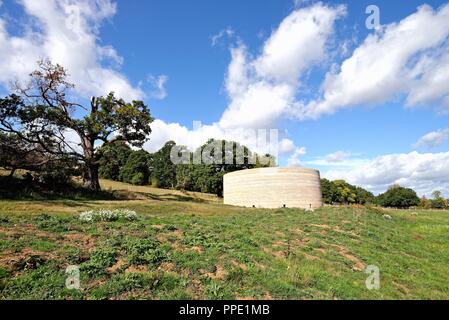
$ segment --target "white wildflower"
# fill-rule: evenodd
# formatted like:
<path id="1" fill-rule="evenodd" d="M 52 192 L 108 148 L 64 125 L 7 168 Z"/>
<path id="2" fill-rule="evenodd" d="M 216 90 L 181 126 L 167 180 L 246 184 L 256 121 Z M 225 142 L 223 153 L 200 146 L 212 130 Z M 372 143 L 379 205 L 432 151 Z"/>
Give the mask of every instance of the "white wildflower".
<path id="1" fill-rule="evenodd" d="M 137 220 L 138 217 L 136 212 L 128 209 L 117 209 L 113 210 L 103 209 L 93 210 L 84 212 L 80 214 L 79 219 L 84 222 L 101 221 L 115 221 L 121 219 L 131 221 Z"/>

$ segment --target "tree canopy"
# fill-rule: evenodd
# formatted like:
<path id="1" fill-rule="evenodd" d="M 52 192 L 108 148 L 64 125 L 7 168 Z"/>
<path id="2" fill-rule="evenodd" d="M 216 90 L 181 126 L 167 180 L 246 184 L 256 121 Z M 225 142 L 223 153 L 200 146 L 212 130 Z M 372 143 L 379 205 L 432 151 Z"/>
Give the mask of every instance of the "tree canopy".
<path id="1" fill-rule="evenodd" d="M 112 92 L 103 97 L 92 97 L 88 106 L 70 100 L 74 86 L 68 80 L 68 73 L 63 67 L 48 60 L 38 62 L 38 69 L 30 74 L 30 81 L 26 86 L 16 85 L 17 94 L 13 94 L 0 100 L 0 131 L 12 134 L 19 139 L 33 145 L 38 145 L 41 151 L 56 157 L 66 158 L 70 157 L 81 163 L 84 169 L 84 178 L 86 187 L 93 190 L 100 190 L 98 177 L 99 159 L 98 149 L 100 145 L 106 145 L 114 141 L 124 141 L 133 146 L 139 147 L 146 141 L 151 131 L 150 124 L 153 120 L 147 106 L 141 101 L 126 102 L 115 96 Z M 71 133 L 76 134 L 78 142 L 74 143 L 66 137 Z M 75 116 L 79 114 L 84 114 L 84 116 Z"/>
<path id="2" fill-rule="evenodd" d="M 378 203 L 379 204 L 385 207 L 406 208 L 413 206 L 417 206 L 420 204 L 420 200 L 416 193 L 413 189 L 402 187 L 398 185 L 394 185 L 388 189 L 385 193 L 379 195 L 377 199 Z"/>

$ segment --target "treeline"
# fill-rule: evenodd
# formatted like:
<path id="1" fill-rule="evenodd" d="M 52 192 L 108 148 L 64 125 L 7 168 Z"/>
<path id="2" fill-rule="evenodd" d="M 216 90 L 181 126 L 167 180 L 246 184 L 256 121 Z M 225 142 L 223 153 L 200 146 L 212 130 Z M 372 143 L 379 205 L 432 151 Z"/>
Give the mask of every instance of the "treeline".
<path id="1" fill-rule="evenodd" d="M 359 204 L 363 205 L 367 204 L 376 205 L 384 207 L 403 208 L 418 207 L 428 209 L 449 209 L 449 199 L 444 199 L 440 191 L 433 191 L 433 199 L 428 199 L 425 197 L 419 198 L 417 194 L 413 189 L 402 187 L 398 185 L 393 185 L 385 192 L 377 196 L 361 187 L 352 185 L 343 180 L 330 181 L 326 179 L 321 179 L 321 185 L 324 203 L 333 205 L 336 204 Z"/>
<path id="2" fill-rule="evenodd" d="M 150 185 L 154 187 L 211 193 L 222 197 L 223 189 L 223 175 L 234 171 L 275 165 L 275 159 L 269 155 L 260 156 L 235 142 L 211 139 L 206 143 L 193 152 L 188 152 L 184 146 L 176 146 L 175 142 L 169 140 L 158 152 L 150 153 L 143 150 L 132 150 L 125 142 L 117 141 L 99 149 L 99 173 L 101 178 L 124 182 L 136 185 Z M 175 146 L 178 154 L 182 153 L 186 163 L 174 163 L 172 151 Z M 212 145 L 219 146 L 220 151 L 205 149 Z M 220 153 L 221 161 L 217 161 L 214 152 Z M 201 159 L 201 163 L 194 163 L 194 158 Z M 204 161 L 208 157 L 212 157 L 214 161 Z M 233 145 L 232 151 L 225 147 L 229 145 Z M 243 151 L 241 155 L 238 150 Z"/>

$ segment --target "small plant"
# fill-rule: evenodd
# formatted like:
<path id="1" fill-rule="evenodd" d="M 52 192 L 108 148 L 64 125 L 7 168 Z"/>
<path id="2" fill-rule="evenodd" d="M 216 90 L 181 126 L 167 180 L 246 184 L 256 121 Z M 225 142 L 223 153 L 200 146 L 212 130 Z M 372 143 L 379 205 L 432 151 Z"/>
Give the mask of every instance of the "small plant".
<path id="1" fill-rule="evenodd" d="M 124 246 L 128 261 L 131 264 L 140 265 L 145 264 L 154 265 L 158 265 L 162 262 L 167 259 L 167 253 L 161 245 L 161 243 L 154 239 L 149 238 L 145 239 L 130 239 L 126 242 Z"/>
<path id="2" fill-rule="evenodd" d="M 98 275 L 106 274 L 107 273 L 106 269 L 114 265 L 116 261 L 117 254 L 115 250 L 111 248 L 102 248 L 94 251 L 91 255 L 88 261 L 87 261 L 81 265 L 81 270 L 85 272 L 91 276 Z"/>
<path id="3" fill-rule="evenodd" d="M 69 231 L 71 230 L 70 221 L 71 223 L 71 218 L 52 215 L 51 215 L 44 213 L 45 214 L 41 214 L 34 219 L 38 228 L 45 231 L 54 232 L 64 232 Z"/>
<path id="4" fill-rule="evenodd" d="M 119 209 L 111 210 L 101 209 L 99 210 L 93 210 L 84 212 L 80 214 L 79 219 L 82 221 L 87 222 L 110 221 L 125 220 L 130 221 L 134 221 L 138 219 L 137 213 L 134 211 L 126 209 Z"/>

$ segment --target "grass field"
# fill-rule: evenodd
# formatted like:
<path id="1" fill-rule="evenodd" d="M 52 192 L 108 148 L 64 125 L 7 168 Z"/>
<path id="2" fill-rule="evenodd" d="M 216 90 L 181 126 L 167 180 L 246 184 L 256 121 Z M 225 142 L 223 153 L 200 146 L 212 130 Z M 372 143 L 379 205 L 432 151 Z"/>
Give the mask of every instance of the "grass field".
<path id="1" fill-rule="evenodd" d="M 108 201 L 74 200 L 34 201 L 0 201 L 0 299 L 265 299 L 449 299 L 449 211 L 417 211 L 385 210 L 361 207 L 327 207 L 311 212 L 293 209 L 266 210 L 237 208 L 225 206 L 214 196 L 133 186 L 102 180 L 103 187 L 126 193 L 134 200 Z M 82 211 L 101 208 L 126 208 L 136 211 L 140 217 L 137 221 L 81 222 L 78 217 Z M 65 289 L 65 270 L 68 265 L 78 265 L 81 271 L 81 290 Z M 381 281 L 379 290 L 368 290 L 364 284 L 368 275 L 363 271 L 369 264 L 380 267 Z M 390 215 L 392 219 L 385 219 L 384 214 Z"/>

